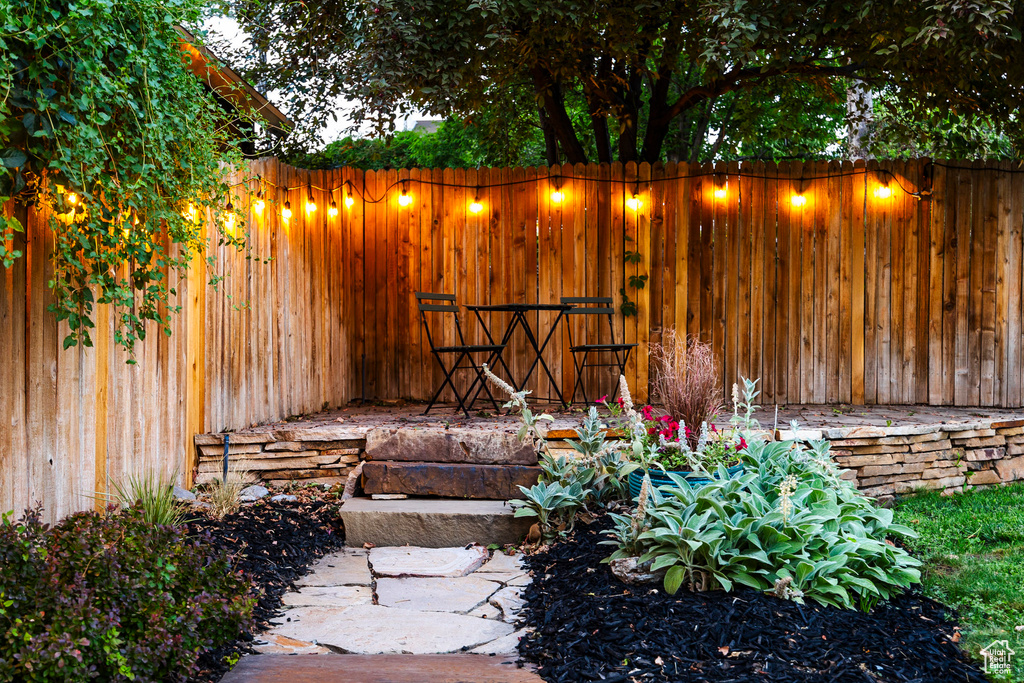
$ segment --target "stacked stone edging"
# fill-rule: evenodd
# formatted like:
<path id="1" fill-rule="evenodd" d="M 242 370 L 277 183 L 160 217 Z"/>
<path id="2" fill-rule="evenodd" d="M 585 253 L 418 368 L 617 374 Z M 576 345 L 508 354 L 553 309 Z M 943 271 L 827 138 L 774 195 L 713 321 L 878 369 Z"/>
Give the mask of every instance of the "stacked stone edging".
<path id="1" fill-rule="evenodd" d="M 277 485 L 292 483 L 338 484 L 344 483 L 361 458 L 365 447 L 366 428 L 319 427 L 307 429 L 230 433 L 229 459 L 234 466 L 256 475 L 265 482 Z M 198 454 L 197 484 L 204 484 L 220 477 L 222 472 L 224 434 L 202 434 L 195 437 Z"/>
<path id="2" fill-rule="evenodd" d="M 980 488 L 1024 480 L 1024 418 L 923 425 L 863 426 L 798 431 L 780 430 L 773 435 L 779 439 L 828 440 L 836 463 L 846 471 L 843 476 L 868 495 L 885 498 L 922 489 L 956 493 L 968 486 Z M 535 477 L 535 467 L 523 467 L 528 459 L 521 450 L 509 447 L 509 435 L 494 429 L 494 435 L 471 436 L 476 429 L 443 435 L 444 443 L 430 443 L 425 429 L 378 430 L 368 427 L 325 427 L 230 434 L 229 456 L 236 466 L 251 472 L 270 484 L 305 483 L 340 484 L 366 455 L 367 434 L 375 430 L 371 451 L 377 451 L 374 466 L 396 469 L 414 467 L 423 463 L 406 464 L 402 452 L 408 450 L 413 461 L 425 457 L 422 451 L 413 459 L 414 444 L 403 439 L 403 432 L 416 433 L 436 459 L 430 464 L 439 470 L 466 469 L 467 462 L 486 471 L 497 484 L 485 486 L 489 497 L 501 493 L 515 496 L 515 487 L 492 470 L 521 469 Z M 196 483 L 202 484 L 220 476 L 222 464 L 224 434 L 205 434 L 194 437 L 200 458 Z M 558 452 L 573 453 L 562 440 L 569 435 L 562 430 L 549 434 L 549 444 Z M 508 450 L 504 460 L 495 452 Z M 451 495 L 468 495 L 461 490 Z"/>
<path id="3" fill-rule="evenodd" d="M 848 471 L 843 475 L 868 495 L 882 498 L 918 490 L 939 490 L 945 493 L 963 492 L 964 486 L 985 487 L 1024 479 L 1024 419 L 886 427 L 866 426 L 778 433 L 778 437 L 805 440 L 825 439 L 831 443 L 831 452 L 838 465 Z"/>

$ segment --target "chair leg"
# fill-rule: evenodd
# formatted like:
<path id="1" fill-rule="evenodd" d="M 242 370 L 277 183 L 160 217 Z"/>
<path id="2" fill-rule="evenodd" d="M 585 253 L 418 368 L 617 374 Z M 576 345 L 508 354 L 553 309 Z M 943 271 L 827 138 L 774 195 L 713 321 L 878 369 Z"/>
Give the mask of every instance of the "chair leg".
<path id="1" fill-rule="evenodd" d="M 573 395 L 575 396 L 576 389 L 579 388 L 582 394 L 584 405 L 589 405 L 589 400 L 586 393 L 586 387 L 583 381 L 585 370 L 587 366 L 587 359 L 589 355 L 589 351 L 584 351 L 581 365 L 577 375 L 577 384 L 573 389 Z"/>
<path id="2" fill-rule="evenodd" d="M 440 358 L 439 354 L 435 353 L 433 355 L 441 368 L 444 375 L 445 379 L 438 388 L 430 400 L 426 409 L 423 414 L 425 415 L 429 413 L 429 411 L 434 405 L 448 382 L 449 372 Z"/>

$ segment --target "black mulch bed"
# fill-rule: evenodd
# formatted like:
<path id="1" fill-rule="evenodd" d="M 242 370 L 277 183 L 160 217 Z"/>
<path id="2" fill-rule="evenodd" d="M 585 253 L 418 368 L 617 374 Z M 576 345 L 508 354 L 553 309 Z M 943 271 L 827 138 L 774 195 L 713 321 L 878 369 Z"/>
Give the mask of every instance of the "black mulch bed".
<path id="1" fill-rule="evenodd" d="M 259 592 L 254 612 L 255 633 L 269 628 L 269 620 L 280 613 L 281 596 L 293 586 L 295 580 L 308 573 L 310 565 L 318 558 L 340 548 L 345 540 L 336 502 L 324 499 L 325 493 L 307 489 L 293 492 L 300 500 L 292 503 L 273 503 L 267 499 L 245 507 L 220 521 L 204 517 L 189 524 L 189 533 L 211 532 L 215 544 L 236 555 L 235 565 L 251 578 Z M 252 633 L 241 633 L 238 639 L 222 647 L 201 653 L 198 662 L 198 670 L 189 680 L 194 683 L 218 682 L 229 669 L 225 659 L 251 651 Z"/>
<path id="2" fill-rule="evenodd" d="M 955 628 L 943 606 L 917 594 L 905 594 L 869 613 L 820 606 L 812 601 L 802 606 L 744 588 L 729 594 L 723 592 L 666 594 L 661 585 L 630 587 L 617 580 L 601 562 L 614 548 L 597 544 L 607 523 L 600 520 L 577 530 L 573 537 L 529 558 L 535 579 L 526 592 L 525 623 L 536 630 L 519 643 L 522 656 L 537 665 L 545 681 L 731 681 L 811 682 L 840 681 L 887 682 L 985 682 L 985 676 L 952 641 Z"/>

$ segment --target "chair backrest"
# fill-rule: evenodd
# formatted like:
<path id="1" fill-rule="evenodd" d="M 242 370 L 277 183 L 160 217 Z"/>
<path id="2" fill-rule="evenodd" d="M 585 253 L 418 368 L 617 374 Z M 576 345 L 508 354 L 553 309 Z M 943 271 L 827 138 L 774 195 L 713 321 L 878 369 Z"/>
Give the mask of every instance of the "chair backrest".
<path id="1" fill-rule="evenodd" d="M 455 326 L 460 344 L 465 344 L 458 315 L 459 309 L 454 294 L 421 292 L 415 292 L 422 323 L 432 350 L 435 346 L 427 316 L 428 313 L 438 313 L 442 315 L 450 313 L 454 316 Z M 433 301 L 445 302 L 447 303 L 428 303 Z"/>
<path id="2" fill-rule="evenodd" d="M 574 307 L 564 312 L 566 316 L 573 315 L 603 315 L 607 317 L 611 342 L 615 343 L 614 334 L 613 315 L 615 311 L 612 297 L 561 297 L 560 302 Z M 570 345 L 571 343 L 572 325 L 569 325 Z"/>

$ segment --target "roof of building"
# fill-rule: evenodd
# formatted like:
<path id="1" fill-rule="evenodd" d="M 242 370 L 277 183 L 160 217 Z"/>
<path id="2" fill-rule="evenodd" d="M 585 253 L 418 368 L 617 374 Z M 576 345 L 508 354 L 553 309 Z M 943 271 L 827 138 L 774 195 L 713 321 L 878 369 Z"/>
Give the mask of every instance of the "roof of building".
<path id="1" fill-rule="evenodd" d="M 238 111 L 256 115 L 263 119 L 270 130 L 278 134 L 282 134 L 293 128 L 293 123 L 280 110 L 236 72 L 200 43 L 196 37 L 184 28 L 178 27 L 178 31 L 183 37 L 182 50 L 187 59 L 190 70 L 214 92 Z"/>

